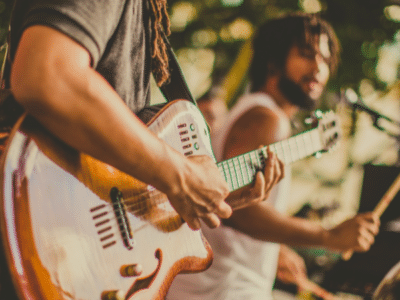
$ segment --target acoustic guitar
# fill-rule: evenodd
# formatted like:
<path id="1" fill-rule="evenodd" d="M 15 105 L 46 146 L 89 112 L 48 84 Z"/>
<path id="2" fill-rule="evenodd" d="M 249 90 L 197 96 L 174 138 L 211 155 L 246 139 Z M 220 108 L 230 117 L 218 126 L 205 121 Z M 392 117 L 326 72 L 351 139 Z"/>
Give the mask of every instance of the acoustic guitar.
<path id="1" fill-rule="evenodd" d="M 207 268 L 212 262 L 212 250 L 200 231 L 192 231 L 174 210 L 165 195 L 154 188 L 104 163 L 71 148 L 54 137 L 32 118 L 27 115 L 19 120 L 12 132 L 1 162 L 1 181 L 0 218 L 2 249 L 13 288 L 19 299 L 41 300 L 74 299 L 84 300 L 139 299 L 164 299 L 174 277 L 181 272 L 198 272 Z M 198 108 L 189 101 L 178 100 L 167 104 L 147 125 L 155 134 L 184 155 L 208 155 L 213 158 L 208 128 Z M 338 124 L 334 114 L 328 111 L 319 121 L 317 127 L 269 147 L 287 164 L 319 152 L 328 150 L 339 138 Z M 263 167 L 266 147 L 217 163 L 218 167 L 232 191 L 252 183 L 257 170 Z"/>

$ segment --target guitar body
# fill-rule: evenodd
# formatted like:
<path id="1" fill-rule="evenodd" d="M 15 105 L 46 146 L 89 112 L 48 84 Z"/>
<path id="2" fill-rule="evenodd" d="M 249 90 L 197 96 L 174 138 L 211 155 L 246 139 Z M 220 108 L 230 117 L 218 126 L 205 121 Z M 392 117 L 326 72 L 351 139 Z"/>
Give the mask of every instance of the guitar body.
<path id="1" fill-rule="evenodd" d="M 4 254 L 15 291 L 20 299 L 40 300 L 75 299 L 83 300 L 114 299 L 164 299 L 173 278 L 180 272 L 196 272 L 206 269 L 212 262 L 212 252 L 200 231 L 193 231 L 184 223 L 171 206 L 166 196 L 153 188 L 126 174 L 85 154 L 77 152 L 56 139 L 31 118 L 26 117 L 14 128 L 1 164 L 2 171 L 0 216 L 2 241 Z M 201 114 L 190 101 L 175 101 L 168 104 L 148 124 L 149 129 L 177 150 L 186 155 L 199 154 L 213 156 L 207 127 Z"/>

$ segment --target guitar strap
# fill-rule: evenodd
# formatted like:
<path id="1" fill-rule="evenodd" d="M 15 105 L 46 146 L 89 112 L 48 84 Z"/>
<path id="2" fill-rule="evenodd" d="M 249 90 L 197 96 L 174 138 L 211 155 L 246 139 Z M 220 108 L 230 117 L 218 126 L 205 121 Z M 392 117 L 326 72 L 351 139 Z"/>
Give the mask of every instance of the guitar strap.
<path id="1" fill-rule="evenodd" d="M 177 99 L 184 99 L 189 101 L 196 105 L 197 105 L 196 101 L 192 95 L 189 89 L 185 79 L 182 71 L 167 37 L 163 30 L 161 30 L 162 37 L 166 45 L 169 64 L 170 77 L 166 83 L 159 88 L 167 102 L 170 102 Z M 137 115 L 144 123 L 148 123 L 156 113 L 162 109 L 167 103 L 160 103 L 155 105 L 147 106 L 137 113 Z"/>
<path id="2" fill-rule="evenodd" d="M 165 33 L 161 30 L 165 44 L 166 44 L 168 57 L 169 61 L 170 74 L 170 78 L 168 82 L 162 86 L 160 88 L 164 96 L 167 100 L 169 102 L 176 99 L 185 99 L 190 101 L 196 104 L 196 101 L 192 95 L 188 87 L 185 79 L 181 69 L 171 46 L 167 37 Z"/>
<path id="3" fill-rule="evenodd" d="M 0 94 L 0 130 L 5 129 L 9 130 L 12 126 L 17 118 L 22 114 L 22 108 L 12 100 L 12 96 L 9 90 L 9 76 L 11 65 L 11 63 L 8 51 L 10 40 L 10 27 L 9 29 L 7 40 L 4 46 L 5 48 L 5 55 L 2 67 L 1 68 L 0 81 L 1 85 Z M 176 99 L 186 99 L 196 105 L 196 101 L 192 95 L 189 89 L 181 69 L 174 52 L 166 35 L 162 29 L 161 33 L 165 43 L 169 62 L 170 78 L 160 89 L 167 102 L 170 102 Z M 138 113 L 138 117 L 144 122 L 147 123 L 155 113 L 161 109 L 166 104 L 160 104 L 144 108 Z M 14 1 L 13 6 L 13 11 L 17 5 L 21 5 L 21 1 Z"/>

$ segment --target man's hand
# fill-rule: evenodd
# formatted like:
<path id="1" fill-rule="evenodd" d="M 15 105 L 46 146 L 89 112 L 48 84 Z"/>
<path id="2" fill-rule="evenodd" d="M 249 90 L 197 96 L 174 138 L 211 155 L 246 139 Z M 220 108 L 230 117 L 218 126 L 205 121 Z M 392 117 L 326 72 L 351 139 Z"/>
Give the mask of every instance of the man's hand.
<path id="1" fill-rule="evenodd" d="M 306 266 L 303 258 L 290 248 L 284 245 L 281 245 L 279 254 L 277 270 L 277 278 L 284 283 L 289 284 L 294 284 L 298 286 L 307 279 L 307 275 Z"/>
<path id="2" fill-rule="evenodd" d="M 185 166 L 185 172 L 181 177 L 179 181 L 181 185 L 176 187 L 167 195 L 172 205 L 182 218 L 186 221 L 190 228 L 196 230 L 200 228 L 200 223 L 199 219 L 201 219 L 211 228 L 220 226 L 220 218 L 226 218 L 230 217 L 232 210 L 225 200 L 229 193 L 228 185 L 221 174 L 213 160 L 208 156 L 190 156 Z"/>
<path id="3" fill-rule="evenodd" d="M 303 291 L 310 292 L 323 299 L 328 300 L 340 300 L 338 298 L 321 287 L 308 279 L 305 262 L 304 262 L 303 258 L 290 248 L 284 245 L 281 245 L 278 261 L 277 272 L 277 278 L 284 283 L 289 284 L 296 284 L 299 293 Z"/>
<path id="4" fill-rule="evenodd" d="M 272 188 L 285 176 L 284 169 L 284 165 L 282 161 L 267 147 L 267 157 L 265 161 L 265 168 L 263 172 L 258 171 L 255 176 L 254 184 L 245 187 L 239 190 L 232 193 L 227 200 L 227 202 L 232 208 L 234 210 L 246 207 L 250 205 L 256 204 L 261 202 L 267 199 L 270 195 Z M 264 146 L 260 146 L 261 149 Z"/>
<path id="5" fill-rule="evenodd" d="M 328 235 L 326 237 L 326 244 L 330 249 L 340 251 L 349 251 L 363 252 L 368 251 L 375 240 L 375 236 L 378 234 L 380 224 L 379 217 L 370 212 L 366 213 L 361 213 L 350 219 L 345 221 L 334 228 L 328 231 Z"/>

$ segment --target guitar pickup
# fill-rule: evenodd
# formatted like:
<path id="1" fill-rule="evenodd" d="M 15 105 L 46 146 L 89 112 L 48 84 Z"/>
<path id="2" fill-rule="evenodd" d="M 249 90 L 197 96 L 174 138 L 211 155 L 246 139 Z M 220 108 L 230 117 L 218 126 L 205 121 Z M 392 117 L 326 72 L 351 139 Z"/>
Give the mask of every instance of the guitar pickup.
<path id="1" fill-rule="evenodd" d="M 113 208 L 118 224 L 119 229 L 124 245 L 128 250 L 132 250 L 134 245 L 134 241 L 131 229 L 128 218 L 127 218 L 125 206 L 123 202 L 123 196 L 121 192 L 117 188 L 113 187 L 110 192 L 110 196 L 113 204 Z"/>

